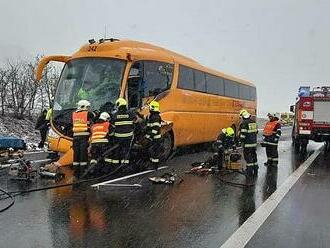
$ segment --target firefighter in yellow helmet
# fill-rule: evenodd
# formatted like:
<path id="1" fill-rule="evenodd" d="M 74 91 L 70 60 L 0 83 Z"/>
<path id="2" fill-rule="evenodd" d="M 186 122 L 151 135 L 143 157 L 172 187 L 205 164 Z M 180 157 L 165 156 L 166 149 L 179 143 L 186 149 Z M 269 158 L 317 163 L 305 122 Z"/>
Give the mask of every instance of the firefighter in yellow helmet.
<path id="1" fill-rule="evenodd" d="M 129 164 L 129 153 L 133 136 L 134 127 L 133 120 L 133 116 L 128 110 L 127 101 L 123 98 L 118 98 L 115 103 L 117 110 L 112 116 L 110 123 L 112 124 L 110 132 L 114 139 L 114 143 L 119 145 L 113 152 L 106 160 L 105 162 L 110 163 L 110 166 L 127 165 Z"/>
<path id="2" fill-rule="evenodd" d="M 244 158 L 246 162 L 246 170 L 247 176 L 257 176 L 258 172 L 258 166 L 256 149 L 257 145 L 257 133 L 258 131 L 256 122 L 251 118 L 251 114 L 246 110 L 244 109 L 240 111 L 240 116 L 242 120 L 239 131 L 240 135 L 240 140 L 242 144 L 243 148 L 243 152 Z"/>
<path id="3" fill-rule="evenodd" d="M 160 132 L 162 119 L 161 120 L 160 111 L 160 104 L 156 101 L 154 100 L 150 102 L 149 106 L 149 110 L 150 114 L 148 115 L 146 119 L 147 123 L 146 133 L 145 138 L 149 141 L 148 150 L 149 158 L 152 165 L 153 169 L 157 170 L 160 162 L 161 134 Z"/>
<path id="4" fill-rule="evenodd" d="M 228 127 L 223 129 L 222 130 L 216 141 L 213 145 L 214 156 L 213 157 L 214 161 L 214 165 L 218 167 L 219 170 L 221 170 L 223 166 L 224 159 L 224 155 L 225 151 L 232 148 L 235 142 L 235 132 L 233 128 L 232 127 Z"/>

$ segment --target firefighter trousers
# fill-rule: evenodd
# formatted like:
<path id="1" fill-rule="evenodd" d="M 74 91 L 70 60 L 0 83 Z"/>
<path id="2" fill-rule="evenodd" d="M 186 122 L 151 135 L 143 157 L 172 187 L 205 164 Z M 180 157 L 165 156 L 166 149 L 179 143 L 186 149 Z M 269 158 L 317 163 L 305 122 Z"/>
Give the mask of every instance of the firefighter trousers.
<path id="1" fill-rule="evenodd" d="M 278 146 L 277 144 L 271 145 L 267 144 L 269 145 L 266 145 L 267 164 L 271 165 L 272 164 L 277 165 L 278 163 Z"/>
<path id="2" fill-rule="evenodd" d="M 98 162 L 99 162 L 103 164 L 105 163 L 103 162 L 107 160 L 107 155 L 104 154 L 107 150 L 109 146 L 109 143 L 107 142 L 103 142 L 105 143 L 92 143 L 91 146 L 91 163 L 94 164 Z"/>
<path id="3" fill-rule="evenodd" d="M 128 164 L 129 164 L 130 150 L 131 142 L 131 138 L 116 138 L 114 142 L 114 144 L 118 144 L 118 147 L 114 149 L 114 151 L 109 155 L 107 160 L 106 161 L 115 166 L 116 165 L 123 164 L 121 165 Z"/>
<path id="4" fill-rule="evenodd" d="M 256 147 L 244 147 L 243 151 L 244 159 L 245 159 L 247 168 L 250 167 L 250 168 L 252 167 L 257 168 L 258 166 L 257 158 Z"/>
<path id="5" fill-rule="evenodd" d="M 74 136 L 73 139 L 73 167 L 75 172 L 78 177 L 86 168 L 88 163 L 88 156 L 89 136 L 85 135 L 83 136 Z"/>
<path id="6" fill-rule="evenodd" d="M 153 139 L 150 144 L 148 150 L 148 156 L 150 161 L 155 169 L 157 169 L 160 162 L 161 148 L 161 139 Z"/>

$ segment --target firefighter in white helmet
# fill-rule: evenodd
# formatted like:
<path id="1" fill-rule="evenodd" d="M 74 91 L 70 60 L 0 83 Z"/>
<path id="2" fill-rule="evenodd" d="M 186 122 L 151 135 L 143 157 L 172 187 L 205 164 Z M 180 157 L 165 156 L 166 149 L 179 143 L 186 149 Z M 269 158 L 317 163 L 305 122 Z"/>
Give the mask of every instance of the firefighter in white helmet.
<path id="1" fill-rule="evenodd" d="M 109 165 L 108 161 L 107 154 L 104 154 L 109 147 L 109 136 L 110 132 L 109 131 L 111 126 L 109 121 L 111 116 L 106 112 L 102 112 L 99 117 L 91 127 L 91 137 L 90 141 L 91 145 L 91 159 L 90 164 L 96 167 L 91 171 L 95 174 L 100 174 L 101 171 L 108 172 Z"/>
<path id="2" fill-rule="evenodd" d="M 90 132 L 90 128 L 91 122 L 94 117 L 93 113 L 89 111 L 90 106 L 90 102 L 86 100 L 80 100 L 77 104 L 77 110 L 72 113 L 73 133 L 73 168 L 76 176 L 78 179 L 87 167 L 88 163 L 88 151 Z"/>

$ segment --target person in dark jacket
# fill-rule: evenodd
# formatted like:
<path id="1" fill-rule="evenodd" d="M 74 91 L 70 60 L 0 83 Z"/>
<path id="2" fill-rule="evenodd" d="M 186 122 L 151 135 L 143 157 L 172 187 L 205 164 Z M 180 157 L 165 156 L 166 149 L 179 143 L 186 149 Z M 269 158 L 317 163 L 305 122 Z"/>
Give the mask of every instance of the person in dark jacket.
<path id="1" fill-rule="evenodd" d="M 36 123 L 35 128 L 35 129 L 39 130 L 41 139 L 38 145 L 38 148 L 43 148 L 44 146 L 45 140 L 46 142 L 48 127 L 49 121 L 46 120 L 47 111 L 45 108 L 39 116 Z"/>
<path id="2" fill-rule="evenodd" d="M 222 131 L 213 145 L 214 154 L 213 157 L 212 161 L 214 162 L 213 166 L 217 166 L 220 171 L 223 167 L 224 157 L 225 150 L 232 149 L 235 143 L 235 132 L 233 128 L 229 127 L 222 129 Z"/>
<path id="3" fill-rule="evenodd" d="M 161 132 L 160 134 L 161 124 L 162 120 L 160 114 L 160 106 L 158 102 L 154 100 L 150 102 L 149 107 L 149 111 L 150 113 L 148 117 L 146 118 L 147 124 L 146 132 L 145 137 L 149 142 L 148 149 L 148 156 L 153 168 L 153 169 L 157 170 L 160 162 L 160 158 L 161 138 Z"/>
<path id="4" fill-rule="evenodd" d="M 257 145 L 257 132 L 258 134 L 257 126 L 256 122 L 252 119 L 250 114 L 249 112 L 245 110 L 241 110 L 240 112 L 240 116 L 242 120 L 239 131 L 240 131 L 240 140 L 242 144 L 243 148 L 243 152 L 244 158 L 246 162 L 246 172 L 248 176 L 257 176 L 258 172 L 258 166 L 256 149 Z"/>
<path id="5" fill-rule="evenodd" d="M 133 139 L 134 129 L 133 119 L 133 115 L 128 110 L 127 101 L 123 98 L 118 98 L 116 101 L 117 110 L 112 116 L 110 123 L 112 124 L 111 127 L 110 132 L 114 140 L 114 144 L 118 144 L 118 146 L 109 156 L 107 160 L 112 166 L 123 165 L 128 165 L 130 161 L 129 160 L 129 154 Z"/>
<path id="6" fill-rule="evenodd" d="M 281 125 L 278 118 L 275 114 L 272 114 L 268 113 L 269 120 L 266 124 L 264 128 L 263 133 L 264 138 L 263 143 L 266 149 L 267 161 L 265 164 L 267 166 L 277 166 L 278 162 L 278 143 L 281 136 Z"/>

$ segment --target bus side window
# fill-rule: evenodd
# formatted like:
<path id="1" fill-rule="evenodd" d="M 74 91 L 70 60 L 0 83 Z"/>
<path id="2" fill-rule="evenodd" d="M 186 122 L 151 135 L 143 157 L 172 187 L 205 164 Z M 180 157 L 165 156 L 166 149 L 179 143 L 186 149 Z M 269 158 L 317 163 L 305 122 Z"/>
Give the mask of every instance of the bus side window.
<path id="1" fill-rule="evenodd" d="M 168 63 L 161 62 L 155 61 L 144 61 L 144 67 L 143 80 L 145 84 L 145 88 L 144 97 L 156 96 L 161 93 L 167 90 L 171 87 L 173 72 L 173 65 Z"/>

